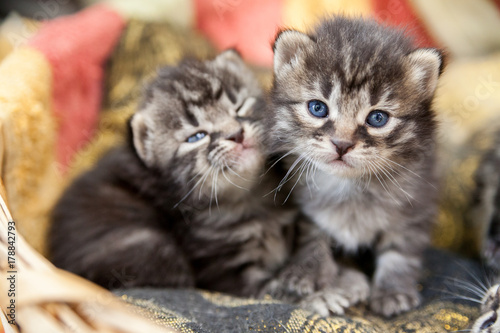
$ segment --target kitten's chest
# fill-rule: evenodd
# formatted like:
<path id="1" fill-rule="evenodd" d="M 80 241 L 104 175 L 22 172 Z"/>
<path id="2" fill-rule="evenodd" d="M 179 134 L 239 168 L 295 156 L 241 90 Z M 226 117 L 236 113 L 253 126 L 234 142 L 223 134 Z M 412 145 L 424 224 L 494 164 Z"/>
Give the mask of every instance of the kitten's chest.
<path id="1" fill-rule="evenodd" d="M 287 230 L 293 221 L 296 214 L 295 210 L 289 210 L 260 206 L 256 203 L 249 200 L 244 200 L 230 205 L 222 205 L 218 208 L 214 206 L 209 210 L 198 213 L 193 224 L 189 229 L 189 233 L 198 241 L 192 243 L 201 243 L 208 244 L 204 247 L 193 249 L 192 255 L 199 258 L 206 257 L 221 257 L 221 254 L 227 253 L 226 258 L 221 258 L 226 264 L 236 266 L 248 263 L 258 263 L 265 267 L 272 267 L 280 265 L 286 258 L 289 251 L 288 247 Z"/>
<path id="2" fill-rule="evenodd" d="M 305 214 L 309 216 L 317 225 L 330 234 L 336 243 L 349 251 L 355 251 L 361 246 L 371 246 L 379 234 L 388 229 L 392 220 L 396 218 L 394 211 L 384 198 L 380 198 L 370 190 L 349 179 L 343 179 L 318 172 L 315 181 L 319 186 L 308 186 L 302 183 L 298 191 L 297 199 Z"/>

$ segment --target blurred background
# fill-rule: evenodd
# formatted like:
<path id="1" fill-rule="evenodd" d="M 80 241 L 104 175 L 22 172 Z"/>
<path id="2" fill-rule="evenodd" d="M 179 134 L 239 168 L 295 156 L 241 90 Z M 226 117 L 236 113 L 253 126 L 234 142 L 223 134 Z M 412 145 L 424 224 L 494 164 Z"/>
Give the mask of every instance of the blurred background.
<path id="1" fill-rule="evenodd" d="M 0 14 L 3 19 L 14 12 L 24 17 L 40 21 L 75 13 L 87 7 L 100 3 L 104 3 L 114 8 L 127 18 L 133 18 L 147 21 L 166 22 L 188 28 L 196 29 L 205 35 L 220 49 L 236 46 L 250 61 L 263 65 L 270 65 L 271 55 L 269 45 L 279 27 L 289 27 L 304 30 L 314 25 L 318 18 L 331 13 L 339 13 L 357 16 L 369 16 L 384 22 L 409 29 L 416 38 L 419 45 L 445 47 L 453 56 L 462 57 L 482 55 L 500 49 L 500 0 L 442 0 L 434 2 L 421 0 L 252 0 L 108 0 L 3 0 L 0 4 Z"/>

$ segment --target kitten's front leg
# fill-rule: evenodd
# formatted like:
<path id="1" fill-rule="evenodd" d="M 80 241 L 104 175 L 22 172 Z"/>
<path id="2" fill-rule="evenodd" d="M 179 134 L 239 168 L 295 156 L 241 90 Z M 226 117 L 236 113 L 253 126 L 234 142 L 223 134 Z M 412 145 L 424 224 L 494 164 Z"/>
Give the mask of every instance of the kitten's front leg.
<path id="1" fill-rule="evenodd" d="M 262 296 L 268 294 L 274 298 L 290 302 L 298 302 L 305 297 L 330 286 L 335 280 L 338 274 L 338 268 L 331 254 L 329 237 L 321 233 L 319 229 L 306 219 L 301 219 L 297 224 L 297 233 L 295 241 L 294 250 L 288 262 L 278 271 L 277 275 L 262 288 L 260 294 Z"/>
<path id="2" fill-rule="evenodd" d="M 386 249 L 377 255 L 376 270 L 373 278 L 372 287 L 370 298 L 370 306 L 373 311 L 386 317 L 390 317 L 410 310 L 416 307 L 420 304 L 420 298 L 417 283 L 418 274 L 421 268 L 421 258 L 420 251 L 413 253 L 406 252 L 394 247 Z"/>
<path id="3" fill-rule="evenodd" d="M 370 293 L 370 287 L 366 275 L 359 271 L 348 267 L 339 267 L 340 271 L 335 281 L 330 287 L 323 289 L 307 297 L 300 302 L 301 306 L 309 310 L 317 313 L 323 316 L 327 316 L 332 314 L 343 315 L 346 309 L 356 304 L 367 300 Z"/>
<path id="4" fill-rule="evenodd" d="M 299 244 L 296 251 L 288 263 L 279 272 L 277 276 L 264 286 L 261 295 L 269 294 L 277 299 L 300 304 L 304 308 L 324 316 L 335 314 L 343 314 L 345 309 L 368 298 L 370 291 L 370 286 L 367 278 L 363 273 L 353 269 L 339 266 L 332 257 L 330 237 L 315 225 L 303 219 L 298 225 L 299 234 L 297 238 Z"/>

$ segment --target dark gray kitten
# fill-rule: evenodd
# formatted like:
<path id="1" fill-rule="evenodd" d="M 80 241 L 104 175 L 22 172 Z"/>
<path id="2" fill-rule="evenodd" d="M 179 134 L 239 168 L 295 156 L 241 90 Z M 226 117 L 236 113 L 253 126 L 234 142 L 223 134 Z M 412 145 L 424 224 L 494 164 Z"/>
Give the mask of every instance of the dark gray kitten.
<path id="1" fill-rule="evenodd" d="M 493 145 L 484 155 L 475 174 L 476 187 L 471 206 L 471 217 L 476 225 L 481 227 L 482 241 L 481 256 L 488 268 L 492 270 L 493 277 L 492 279 L 496 284 L 489 288 L 485 293 L 481 302 L 481 315 L 473 324 L 471 332 L 487 332 L 496 333 L 500 332 L 500 230 L 500 130 L 497 129 L 494 133 L 487 131 L 482 132 L 480 136 L 490 135 L 493 139 Z M 481 286 L 475 289 L 485 288 Z M 497 120 L 493 123 L 497 124 Z"/>
<path id="2" fill-rule="evenodd" d="M 490 135 L 493 139 L 492 147 L 486 152 L 481 160 L 475 175 L 475 191 L 473 195 L 471 206 L 471 217 L 473 224 L 479 226 L 481 230 L 482 247 L 481 252 L 483 258 L 487 266 L 496 270 L 500 273 L 500 129 Z M 483 132 L 482 136 L 486 135 Z"/>
<path id="3" fill-rule="evenodd" d="M 441 53 L 434 49 L 416 49 L 403 32 L 384 27 L 371 20 L 334 17 L 323 21 L 310 35 L 288 29 L 278 34 L 274 46 L 274 81 L 272 91 L 272 107 L 269 113 L 270 138 L 273 149 L 286 154 L 290 171 L 286 180 L 293 185 L 295 198 L 305 214 L 313 220 L 321 230 L 329 235 L 334 246 L 355 254 L 361 247 L 373 249 L 375 256 L 375 270 L 371 281 L 360 271 L 339 267 L 332 258 L 324 261 L 319 269 L 337 273 L 331 277 L 330 286 L 305 298 L 303 304 L 323 315 L 333 312 L 342 313 L 344 308 L 368 298 L 372 311 L 389 317 L 419 305 L 417 279 L 421 266 L 422 251 L 428 246 L 430 229 L 436 213 L 435 146 L 436 123 L 431 104 L 443 63 Z"/>
<path id="4" fill-rule="evenodd" d="M 470 331 L 472 333 L 496 333 L 500 332 L 500 284 L 495 284 L 486 291 L 481 301 L 480 315 L 474 322 Z"/>
<path id="5" fill-rule="evenodd" d="M 242 295 L 255 295 L 263 282 L 268 280 L 287 258 L 290 250 L 287 234 L 296 214 L 294 210 L 275 204 L 271 196 L 263 196 L 277 186 L 271 171 L 262 178 L 266 156 L 262 142 L 263 130 L 260 118 L 264 103 L 261 90 L 254 76 L 235 52 L 228 51 L 209 61 L 184 61 L 177 67 L 163 68 L 145 91 L 142 104 L 130 122 L 130 144 L 111 151 L 95 167 L 72 184 L 58 203 L 53 213 L 53 224 L 49 235 L 52 259 L 57 266 L 78 274 L 108 288 L 139 286 L 196 287 Z"/>

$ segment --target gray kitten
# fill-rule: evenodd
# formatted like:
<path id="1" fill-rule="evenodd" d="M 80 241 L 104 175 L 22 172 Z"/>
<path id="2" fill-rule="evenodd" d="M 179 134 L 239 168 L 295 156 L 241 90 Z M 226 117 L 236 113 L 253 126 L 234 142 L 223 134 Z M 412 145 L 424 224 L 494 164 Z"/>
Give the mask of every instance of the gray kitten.
<path id="1" fill-rule="evenodd" d="M 228 50 L 211 61 L 184 60 L 178 67 L 163 67 L 145 90 L 142 103 L 130 122 L 129 143 L 110 152 L 94 168 L 74 182 L 60 200 L 53 213 L 53 225 L 49 234 L 52 259 L 57 266 L 76 273 L 108 288 L 139 286 L 174 287 L 197 287 L 245 296 L 256 295 L 260 288 L 287 259 L 290 251 L 289 229 L 296 215 L 295 209 L 274 204 L 272 197 L 264 195 L 273 189 L 279 179 L 270 172 L 262 177 L 267 156 L 262 143 L 263 127 L 261 116 L 265 105 L 259 84 L 237 53 Z"/>
<path id="2" fill-rule="evenodd" d="M 360 271 L 342 267 L 334 261 L 332 255 L 319 266 L 317 276 L 324 270 L 332 272 L 329 286 L 317 292 L 309 288 L 303 304 L 325 316 L 330 312 L 339 313 L 354 303 L 368 299 L 372 310 L 385 316 L 391 316 L 416 307 L 419 303 L 417 280 L 421 265 L 422 252 L 429 244 L 429 233 L 436 214 L 435 143 L 436 123 L 431 104 L 439 76 L 443 68 L 442 54 L 437 49 L 416 49 L 403 32 L 385 27 L 369 20 L 334 17 L 324 20 L 310 35 L 289 29 L 279 33 L 274 44 L 274 80 L 271 93 L 272 107 L 269 113 L 270 143 L 274 151 L 282 152 L 288 161 L 289 172 L 284 182 L 291 184 L 296 200 L 306 215 L 328 236 L 335 247 L 354 254 L 362 247 L 373 249 L 375 256 L 375 270 L 371 281 Z M 294 283 L 299 294 L 305 294 L 299 286 L 308 285 L 311 274 Z M 280 279 L 287 280 L 287 274 Z"/>
<path id="3" fill-rule="evenodd" d="M 498 282 L 500 281 L 500 130 L 497 129 L 494 133 L 489 133 L 493 139 L 493 146 L 486 152 L 481 160 L 475 175 L 476 188 L 472 199 L 471 216 L 476 225 L 480 225 L 482 228 L 481 232 L 483 241 L 481 255 L 487 267 L 492 270 L 494 276 L 493 280 L 497 283 L 488 289 L 485 293 L 482 299 L 481 310 L 481 315 L 474 323 L 471 332 L 487 332 L 496 333 L 500 332 L 500 290 Z"/>
<path id="4" fill-rule="evenodd" d="M 475 321 L 470 332 L 475 333 L 500 333 L 500 284 L 495 284 L 487 290 L 481 301 L 481 312 L 479 317 Z"/>
<path id="5" fill-rule="evenodd" d="M 479 226 L 482 240 L 481 248 L 481 254 L 487 266 L 500 272 L 500 130 L 497 129 L 495 132 L 490 134 L 493 139 L 493 145 L 484 155 L 475 174 L 475 190 L 472 197 L 470 217 L 475 225 Z M 485 136 L 484 131 L 481 136 Z"/>

